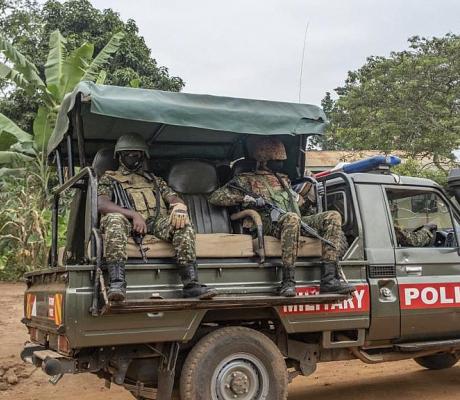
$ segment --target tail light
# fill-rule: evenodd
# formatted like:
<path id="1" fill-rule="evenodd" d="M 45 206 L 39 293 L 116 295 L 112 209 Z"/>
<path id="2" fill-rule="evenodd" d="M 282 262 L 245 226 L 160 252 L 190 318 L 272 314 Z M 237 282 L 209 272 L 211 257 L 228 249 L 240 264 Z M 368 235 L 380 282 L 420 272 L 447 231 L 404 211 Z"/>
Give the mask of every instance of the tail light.
<path id="1" fill-rule="evenodd" d="M 38 329 L 36 328 L 30 327 L 29 329 L 29 333 L 31 341 L 36 342 L 38 342 Z"/>
<path id="2" fill-rule="evenodd" d="M 58 352 L 66 354 L 69 354 L 71 351 L 70 344 L 67 337 L 64 335 L 59 335 L 58 338 Z"/>

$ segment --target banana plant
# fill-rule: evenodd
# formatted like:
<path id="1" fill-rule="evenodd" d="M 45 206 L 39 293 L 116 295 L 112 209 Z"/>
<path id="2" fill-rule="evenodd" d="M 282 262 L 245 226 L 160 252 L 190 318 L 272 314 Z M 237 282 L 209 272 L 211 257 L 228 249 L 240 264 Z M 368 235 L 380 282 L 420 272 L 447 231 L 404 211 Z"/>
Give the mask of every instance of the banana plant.
<path id="1" fill-rule="evenodd" d="M 94 52 L 94 45 L 86 42 L 74 50 L 69 52 L 66 48 L 67 41 L 57 29 L 50 34 L 48 55 L 44 70 L 44 80 L 40 75 L 37 67 L 4 38 L 0 34 L 0 52 L 5 60 L 0 61 L 0 77 L 23 89 L 30 94 L 38 94 L 41 103 L 33 124 L 33 135 L 25 132 L 6 116 L 0 113 L 0 165 L 20 161 L 30 161 L 34 153 L 44 158 L 48 140 L 54 128 L 57 113 L 64 97 L 73 90 L 78 83 L 83 80 L 90 80 L 102 83 L 105 79 L 106 73 L 103 69 L 118 50 L 124 36 L 122 32 L 114 34 L 105 47 L 93 58 Z"/>

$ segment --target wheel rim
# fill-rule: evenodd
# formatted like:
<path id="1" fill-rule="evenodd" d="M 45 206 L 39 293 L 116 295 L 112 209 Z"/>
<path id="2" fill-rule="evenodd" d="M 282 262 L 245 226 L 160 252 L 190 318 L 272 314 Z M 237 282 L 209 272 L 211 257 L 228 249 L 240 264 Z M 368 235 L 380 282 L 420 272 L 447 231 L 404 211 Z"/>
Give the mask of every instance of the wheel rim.
<path id="1" fill-rule="evenodd" d="M 267 398 L 269 387 L 269 380 L 267 370 L 263 364 L 258 358 L 251 354 L 245 353 L 236 353 L 222 360 L 216 368 L 213 374 L 211 382 L 211 394 L 213 400 L 262 400 Z"/>

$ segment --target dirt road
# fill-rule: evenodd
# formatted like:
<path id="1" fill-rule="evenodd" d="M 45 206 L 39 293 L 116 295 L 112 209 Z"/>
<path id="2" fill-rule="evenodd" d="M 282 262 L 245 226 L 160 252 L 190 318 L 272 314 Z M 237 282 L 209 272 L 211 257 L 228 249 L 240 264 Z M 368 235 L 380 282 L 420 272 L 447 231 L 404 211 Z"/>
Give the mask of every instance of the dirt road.
<path id="1" fill-rule="evenodd" d="M 315 374 L 307 378 L 299 377 L 290 385 L 289 400 L 304 400 L 308 399 L 323 400 L 354 400 L 358 399 L 373 400 L 402 399 L 407 400 L 459 400 L 460 378 L 460 366 L 443 371 L 427 371 L 411 361 L 373 365 L 365 365 L 358 361 L 321 364 Z M 23 365 L 18 356 L 23 343 L 27 340 L 26 329 L 20 322 L 22 315 L 22 296 L 23 284 L 0 284 L 0 399 L 17 400 L 127 400 L 132 398 L 125 390 L 114 386 L 109 390 L 105 388 L 103 382 L 88 374 L 64 377 L 56 387 L 47 382 L 47 376 L 39 370 Z M 14 384 L 7 383 L 8 380 Z"/>

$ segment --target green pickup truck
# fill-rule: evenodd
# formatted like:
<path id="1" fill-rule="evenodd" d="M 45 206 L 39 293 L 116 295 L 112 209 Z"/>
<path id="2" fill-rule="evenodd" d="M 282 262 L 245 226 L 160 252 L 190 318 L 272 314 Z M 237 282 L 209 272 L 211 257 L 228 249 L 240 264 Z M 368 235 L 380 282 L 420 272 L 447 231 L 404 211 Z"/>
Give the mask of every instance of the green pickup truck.
<path id="1" fill-rule="evenodd" d="M 323 133 L 327 117 L 317 106 L 105 86 L 83 82 L 64 100 L 48 150 L 50 159 L 55 163 L 61 185 L 54 190 L 52 243 L 48 269 L 25 274 L 24 321 L 30 336 L 21 358 L 42 368 L 56 384 L 64 374 L 93 373 L 110 383 L 124 386 L 137 399 L 169 399 L 178 393 L 183 400 L 286 399 L 288 383 L 298 375 L 312 375 L 320 362 L 355 359 L 370 363 L 412 359 L 428 369 L 451 368 L 460 358 L 460 258 L 459 253 L 460 211 L 453 197 L 460 199 L 460 170 L 451 171 L 449 194 L 431 180 L 393 175 L 386 165 L 367 172 L 345 173 L 338 170 L 312 181 L 317 187 L 319 209 L 340 211 L 349 248 L 340 264 L 345 276 L 358 289 L 352 296 L 319 294 L 321 242 L 317 238 L 302 237 L 296 267 L 297 297 L 277 297 L 274 292 L 281 279 L 280 241 L 270 236 L 254 238 L 243 228 L 237 210 L 215 207 L 207 201 L 208 194 L 251 165 L 244 146 L 249 135 L 276 135 L 285 145 L 288 156 L 285 171 L 294 182 L 304 177 L 307 136 Z M 197 233 L 197 255 L 201 281 L 219 292 L 212 300 L 181 299 L 181 287 L 171 246 L 153 237 L 144 237 L 145 263 L 136 244 L 131 242 L 128 249 L 126 302 L 110 304 L 107 300 L 103 237 L 98 228 L 97 197 L 98 178 L 104 171 L 116 168 L 112 150 L 118 136 L 137 131 L 148 143 L 151 157 L 147 168 L 165 180 L 186 202 Z M 419 247 L 405 247 L 398 243 L 395 226 L 411 231 L 429 223 L 438 225 L 431 241 Z M 66 245 L 58 246 L 57 224 L 67 198 L 71 197 Z"/>

